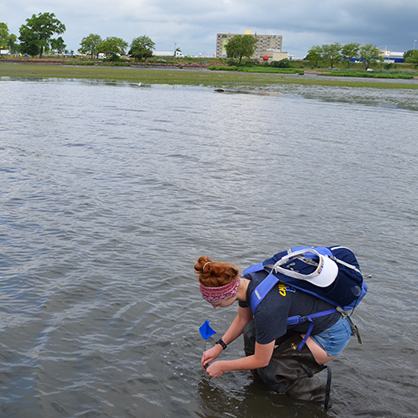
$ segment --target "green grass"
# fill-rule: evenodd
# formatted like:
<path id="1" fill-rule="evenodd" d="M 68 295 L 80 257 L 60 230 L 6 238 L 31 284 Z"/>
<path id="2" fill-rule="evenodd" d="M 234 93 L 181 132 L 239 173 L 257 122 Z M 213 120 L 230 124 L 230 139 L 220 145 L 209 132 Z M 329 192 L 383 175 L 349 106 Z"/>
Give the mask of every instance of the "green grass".
<path id="1" fill-rule="evenodd" d="M 415 75 L 401 73 L 397 72 L 378 72 L 370 71 L 372 72 L 364 71 L 361 72 L 357 71 L 350 72 L 348 71 L 334 71 L 330 72 L 325 72 L 318 75 L 329 76 L 352 77 L 374 78 L 391 79 L 413 79 Z"/>
<path id="2" fill-rule="evenodd" d="M 238 67 L 236 66 L 211 66 L 207 68 L 209 69 L 207 70 L 220 71 L 238 71 Z"/>
<path id="3" fill-rule="evenodd" d="M 201 71 L 182 69 L 152 69 L 94 66 L 36 65 L 32 64 L 8 63 L 0 61 L 0 77 L 33 78 L 86 79 L 121 81 L 131 83 L 179 85 L 204 86 L 228 88 L 245 87 L 253 87 L 282 84 L 316 85 L 360 87 L 395 89 L 418 89 L 418 84 L 374 82 L 369 82 L 362 80 L 332 80 L 319 77 L 303 78 L 288 77 L 284 75 L 241 72 L 234 71 L 228 72 L 213 72 L 205 70 Z"/>
<path id="4" fill-rule="evenodd" d="M 286 74 L 296 74 L 303 75 L 305 71 L 296 69 L 288 68 L 283 68 L 265 67 L 259 66 L 257 67 L 250 67 L 244 68 L 240 71 L 251 72 L 265 73 Z"/>
<path id="5" fill-rule="evenodd" d="M 279 68 L 259 66 L 243 66 L 239 67 L 235 66 L 213 66 L 208 68 L 208 70 L 225 71 L 240 71 L 244 72 L 263 73 L 287 74 L 298 74 L 303 75 L 304 71 L 299 69 L 289 68 Z"/>

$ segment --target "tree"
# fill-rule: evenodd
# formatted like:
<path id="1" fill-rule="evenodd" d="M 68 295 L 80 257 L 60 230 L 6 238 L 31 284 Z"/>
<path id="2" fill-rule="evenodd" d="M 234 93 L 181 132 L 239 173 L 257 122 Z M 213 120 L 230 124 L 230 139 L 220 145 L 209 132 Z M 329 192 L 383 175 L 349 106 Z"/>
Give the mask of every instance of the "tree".
<path id="1" fill-rule="evenodd" d="M 339 43 L 334 43 L 332 44 L 326 44 L 322 45 L 322 57 L 323 61 L 328 61 L 330 64 L 331 68 L 333 68 L 335 64 L 341 63 L 342 59 L 341 51 L 343 46 Z"/>
<path id="2" fill-rule="evenodd" d="M 33 56 L 39 53 L 39 57 L 42 57 L 44 49 L 49 47 L 52 35 L 65 33 L 66 28 L 64 24 L 63 24 L 56 18 L 54 13 L 40 13 L 36 16 L 34 13 L 31 18 L 26 19 L 27 24 L 21 26 L 20 31 L 21 52 L 28 53 Z"/>
<path id="3" fill-rule="evenodd" d="M 57 51 L 57 52 L 64 51 L 66 46 L 62 37 L 58 37 L 57 39 L 51 39 L 50 46 L 51 44 L 51 49 Z"/>
<path id="4" fill-rule="evenodd" d="M 323 50 L 322 52 L 322 47 L 318 46 L 313 46 L 308 52 L 307 56 L 304 58 L 309 61 L 312 67 L 318 67 L 319 62 L 323 61 L 322 60 Z"/>
<path id="5" fill-rule="evenodd" d="M 41 49 L 38 44 L 39 40 L 36 34 L 27 27 L 23 25 L 20 29 L 20 34 L 19 39 L 20 43 L 19 46 L 19 50 L 21 53 L 30 55 L 33 57 L 39 54 Z"/>
<path id="6" fill-rule="evenodd" d="M 4 49 L 7 48 L 9 35 L 9 31 L 8 27 L 6 23 L 0 22 L 0 49 Z"/>
<path id="7" fill-rule="evenodd" d="M 415 49 L 411 49 L 404 53 L 404 60 L 411 57 L 414 53 Z"/>
<path id="8" fill-rule="evenodd" d="M 130 49 L 129 54 L 138 59 L 146 58 L 150 58 L 152 56 L 152 52 L 155 48 L 155 44 L 148 36 L 144 35 L 133 39 L 131 45 Z"/>
<path id="9" fill-rule="evenodd" d="M 272 61 L 270 64 L 271 67 L 278 68 L 290 68 L 292 67 L 291 63 L 289 59 L 283 59 L 279 61 Z"/>
<path id="10" fill-rule="evenodd" d="M 10 53 L 14 54 L 18 51 L 17 36 L 14 34 L 10 34 L 8 38 L 8 46 Z"/>
<path id="11" fill-rule="evenodd" d="M 99 52 L 99 46 L 102 42 L 102 38 L 97 34 L 89 34 L 88 36 L 83 38 L 81 42 L 80 41 L 81 48 L 79 48 L 79 52 L 80 52 L 84 54 L 90 54 L 92 59 L 94 57 L 92 56 L 97 56 Z"/>
<path id="12" fill-rule="evenodd" d="M 416 65 L 417 67 L 418 65 L 418 50 L 414 49 L 415 50 L 406 51 L 408 52 L 404 54 L 404 61 L 407 63 L 411 63 Z"/>
<path id="13" fill-rule="evenodd" d="M 379 48 L 375 45 L 370 44 L 366 44 L 366 45 L 361 46 L 359 51 L 364 67 L 365 71 L 366 69 L 367 71 L 371 64 L 373 64 L 377 62 L 377 60 L 383 61 L 383 58 L 378 56 L 380 56 L 380 52 Z"/>
<path id="14" fill-rule="evenodd" d="M 17 49 L 17 47 L 16 43 L 17 39 L 16 35 L 12 34 L 9 34 L 9 30 L 7 24 L 2 22 L 0 22 L 0 49 L 8 49 L 11 53 L 15 53 Z"/>
<path id="15" fill-rule="evenodd" d="M 232 58 L 238 58 L 240 64 L 243 57 L 251 58 L 254 53 L 258 40 L 251 35 L 235 35 L 228 43 L 226 46 L 227 57 Z"/>
<path id="16" fill-rule="evenodd" d="M 128 47 L 128 43 L 122 39 L 117 37 L 108 37 L 100 43 L 98 47 L 98 52 L 107 54 L 111 54 L 124 53 L 125 49 Z"/>
<path id="17" fill-rule="evenodd" d="M 347 62 L 347 68 L 351 67 L 350 66 L 350 62 L 353 58 L 357 58 L 359 56 L 360 44 L 361 43 L 348 43 L 343 46 L 341 51 L 342 55 L 346 58 Z"/>

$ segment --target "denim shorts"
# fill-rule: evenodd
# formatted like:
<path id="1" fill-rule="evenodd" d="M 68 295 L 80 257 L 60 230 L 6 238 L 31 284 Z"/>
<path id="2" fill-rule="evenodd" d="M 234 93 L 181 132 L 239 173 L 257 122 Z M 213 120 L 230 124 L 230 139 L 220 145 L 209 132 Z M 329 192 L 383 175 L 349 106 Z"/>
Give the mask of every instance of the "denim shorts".
<path id="1" fill-rule="evenodd" d="M 332 326 L 326 330 L 319 334 L 315 335 L 311 335 L 311 337 L 320 347 L 326 351 L 329 356 L 333 357 L 339 354 L 345 347 L 348 343 L 352 334 L 352 331 L 350 323 L 348 319 L 341 316 L 339 320 Z"/>

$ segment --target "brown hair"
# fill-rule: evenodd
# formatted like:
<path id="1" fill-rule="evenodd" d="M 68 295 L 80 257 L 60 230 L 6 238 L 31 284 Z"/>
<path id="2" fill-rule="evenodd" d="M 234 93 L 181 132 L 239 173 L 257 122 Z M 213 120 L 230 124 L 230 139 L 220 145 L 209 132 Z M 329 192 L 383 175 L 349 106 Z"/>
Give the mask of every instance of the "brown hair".
<path id="1" fill-rule="evenodd" d="M 239 274 L 239 270 L 231 264 L 223 262 L 214 262 L 205 256 L 201 256 L 198 260 L 194 267 L 195 272 L 199 275 L 198 279 L 201 284 L 208 287 L 218 287 L 226 285 L 236 279 Z"/>

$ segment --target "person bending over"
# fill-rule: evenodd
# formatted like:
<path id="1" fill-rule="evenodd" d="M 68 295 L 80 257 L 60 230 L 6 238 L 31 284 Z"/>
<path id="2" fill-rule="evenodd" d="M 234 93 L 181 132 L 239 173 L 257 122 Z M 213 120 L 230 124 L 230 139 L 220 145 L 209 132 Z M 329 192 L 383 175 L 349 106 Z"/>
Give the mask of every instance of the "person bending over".
<path id="1" fill-rule="evenodd" d="M 350 322 L 338 312 L 316 318 L 312 331 L 301 351 L 297 350 L 309 328 L 310 322 L 301 323 L 291 326 L 287 326 L 287 318 L 297 314 L 303 316 L 332 309 L 332 305 L 312 295 L 280 282 L 268 293 L 253 315 L 250 305 L 251 296 L 257 286 L 268 274 L 264 271 L 247 274 L 241 278 L 238 269 L 230 263 L 213 261 L 202 255 L 193 268 L 198 276 L 202 297 L 215 308 L 229 306 L 238 300 L 238 313 L 223 337 L 216 342 L 214 346 L 203 353 L 201 360 L 202 367 L 210 377 L 220 378 L 225 372 L 240 370 L 249 370 L 277 393 L 285 393 L 294 398 L 310 401 L 323 401 L 326 396 L 326 385 L 315 374 L 326 368 L 325 364 L 341 352 L 348 343 L 352 334 Z M 244 334 L 244 345 L 245 357 L 222 361 L 215 361 L 224 349 L 242 334 Z"/>

